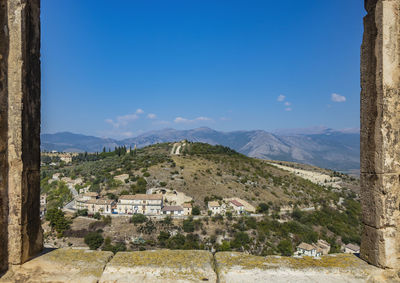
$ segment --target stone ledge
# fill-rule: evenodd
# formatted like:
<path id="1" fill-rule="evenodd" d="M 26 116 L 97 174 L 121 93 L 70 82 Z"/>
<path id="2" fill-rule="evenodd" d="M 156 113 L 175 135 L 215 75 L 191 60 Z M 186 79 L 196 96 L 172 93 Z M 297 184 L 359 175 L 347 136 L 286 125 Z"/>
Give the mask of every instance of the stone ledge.
<path id="1" fill-rule="evenodd" d="M 204 251 L 168 250 L 158 250 L 156 251 L 130 252 L 121 252 L 116 255 L 107 266 L 100 280 L 101 283 L 122 282 L 161 282 L 165 283 L 180 282 L 217 282 L 217 277 L 214 270 L 214 261 L 213 256 L 210 252 Z"/>
<path id="2" fill-rule="evenodd" d="M 14 266 L 0 279 L 0 283 L 9 282 L 86 282 L 118 283 L 133 282 L 161 282 L 165 283 L 180 282 L 218 282 L 222 283 L 229 282 L 235 283 L 260 282 L 332 282 L 400 282 L 398 273 L 394 270 L 387 271 L 371 266 L 354 255 L 344 254 L 329 255 L 318 259 L 308 257 L 298 258 L 273 256 L 263 257 L 234 252 L 221 252 L 214 255 L 206 251 L 164 250 L 135 252 L 121 252 L 114 255 L 110 252 L 68 249 L 58 249 L 42 255 L 20 266 Z"/>
<path id="3" fill-rule="evenodd" d="M 352 254 L 339 254 L 324 256 L 320 259 L 309 257 L 298 258 L 273 256 L 263 257 L 233 252 L 222 252 L 215 255 L 216 269 L 221 283 L 229 282 L 232 283 L 257 282 L 306 282 L 380 282 L 380 269 L 373 267 Z"/>
<path id="4" fill-rule="evenodd" d="M 113 256 L 113 252 L 108 252 L 84 250 L 64 249 L 58 249 L 35 258 L 21 266 L 12 266 L 8 272 L 0 279 L 0 283 L 7 282 L 59 282 L 95 283 L 100 280 L 100 278 L 106 265 Z"/>

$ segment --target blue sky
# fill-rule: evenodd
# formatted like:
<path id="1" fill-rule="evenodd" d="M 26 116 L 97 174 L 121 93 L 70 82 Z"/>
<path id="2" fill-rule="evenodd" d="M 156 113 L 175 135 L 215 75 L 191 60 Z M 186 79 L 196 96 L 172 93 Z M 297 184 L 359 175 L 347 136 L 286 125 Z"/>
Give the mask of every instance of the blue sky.
<path id="1" fill-rule="evenodd" d="M 224 131 L 262 129 L 301 128 L 324 126 L 338 129 L 359 127 L 359 57 L 362 34 L 363 0 L 288 0 L 284 1 L 256 0 L 141 0 L 42 0 L 42 133 L 68 131 L 105 137 L 123 138 L 137 135 L 145 131 L 167 128 L 185 129 L 205 126 Z"/>

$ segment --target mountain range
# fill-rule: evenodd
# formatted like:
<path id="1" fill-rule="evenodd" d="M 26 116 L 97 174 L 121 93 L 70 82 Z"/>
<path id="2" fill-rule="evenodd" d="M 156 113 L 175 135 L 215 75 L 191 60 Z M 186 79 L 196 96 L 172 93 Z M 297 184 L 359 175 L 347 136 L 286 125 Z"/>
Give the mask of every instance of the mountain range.
<path id="1" fill-rule="evenodd" d="M 144 133 L 136 137 L 120 140 L 90 136 L 65 132 L 41 135 L 41 149 L 45 151 L 74 152 L 101 152 L 104 147 L 112 149 L 117 146 L 142 147 L 158 143 L 180 141 L 185 139 L 189 141 L 208 143 L 214 145 L 218 144 L 227 146 L 245 155 L 256 158 L 298 162 L 349 173 L 354 173 L 358 171 L 360 164 L 359 158 L 360 152 L 359 142 L 360 138 L 359 130 L 335 130 L 327 128 L 318 128 L 301 130 L 268 132 L 261 130 L 224 132 L 206 128 L 197 128 L 189 130 L 166 129 Z"/>

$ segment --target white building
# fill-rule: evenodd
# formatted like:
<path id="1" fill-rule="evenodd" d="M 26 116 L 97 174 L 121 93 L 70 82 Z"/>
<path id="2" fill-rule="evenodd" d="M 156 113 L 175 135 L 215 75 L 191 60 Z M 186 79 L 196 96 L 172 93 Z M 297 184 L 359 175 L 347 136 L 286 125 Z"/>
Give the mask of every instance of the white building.
<path id="1" fill-rule="evenodd" d="M 110 214 L 112 213 L 112 209 L 115 204 L 115 202 L 114 200 L 106 199 L 94 199 L 87 201 L 87 207 L 89 216 L 90 215 L 92 215 L 98 212 L 102 214 Z"/>
<path id="2" fill-rule="evenodd" d="M 351 243 L 344 246 L 344 252 L 347 253 L 352 253 L 352 254 L 356 253 L 360 253 L 360 247 L 358 245 L 352 244 Z"/>
<path id="3" fill-rule="evenodd" d="M 329 254 L 331 246 L 329 243 L 321 239 L 319 240 L 318 241 L 316 245 L 318 247 L 322 250 L 323 255 L 325 255 Z"/>
<path id="4" fill-rule="evenodd" d="M 81 197 L 82 200 L 86 200 L 87 201 L 97 199 L 99 198 L 99 194 L 96 192 L 88 192 L 84 194 Z"/>
<path id="5" fill-rule="evenodd" d="M 184 209 L 180 206 L 166 206 L 162 208 L 162 214 L 167 215 L 184 215 Z"/>
<path id="6" fill-rule="evenodd" d="M 163 196 L 158 194 L 138 194 L 134 195 L 122 195 L 119 199 L 117 205 L 117 210 L 118 214 L 133 214 L 140 213 L 138 214 L 156 215 L 160 215 L 163 204 Z"/>
<path id="7" fill-rule="evenodd" d="M 245 211 L 244 209 L 244 205 L 238 201 L 236 200 L 232 200 L 228 202 L 230 203 L 229 204 L 234 210 L 237 214 L 241 214 Z"/>
<path id="8" fill-rule="evenodd" d="M 316 246 L 315 245 L 311 245 L 303 242 L 301 244 L 297 246 L 297 253 L 298 255 L 302 255 L 309 256 L 318 257 L 322 255 L 322 250 Z"/>
<path id="9" fill-rule="evenodd" d="M 98 199 L 99 198 L 99 194 L 95 192 L 88 192 L 82 195 L 77 195 L 79 196 L 75 198 L 75 209 L 80 210 L 88 209 L 88 201 L 93 201 Z"/>
<path id="10" fill-rule="evenodd" d="M 221 206 L 219 203 L 220 202 L 214 201 L 209 201 L 208 204 L 208 210 L 211 211 L 212 215 L 219 214 L 221 214 L 222 211 Z"/>
<path id="11" fill-rule="evenodd" d="M 184 215 L 191 215 L 192 213 L 192 204 L 190 203 L 184 203 L 183 206 L 184 211 Z"/>

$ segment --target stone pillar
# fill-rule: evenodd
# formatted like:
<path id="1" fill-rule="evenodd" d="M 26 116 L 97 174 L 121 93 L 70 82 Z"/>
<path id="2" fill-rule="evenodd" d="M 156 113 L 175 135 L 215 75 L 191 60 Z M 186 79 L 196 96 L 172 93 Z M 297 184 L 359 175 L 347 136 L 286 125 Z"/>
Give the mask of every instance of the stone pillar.
<path id="1" fill-rule="evenodd" d="M 363 227 L 361 249 L 361 257 L 373 265 L 385 268 L 400 268 L 400 0 L 365 0 L 365 7 L 368 13 L 364 20 L 364 34 L 361 53 L 361 188 L 361 199 L 363 214 Z"/>
<path id="2" fill-rule="evenodd" d="M 5 269 L 6 265 L 23 263 L 42 249 L 42 234 L 40 218 L 40 0 L 1 0 L 0 9 L 0 20 L 2 25 L 0 31 L 0 75 L 0 118 L 0 162 L 1 166 L 0 179 L 0 225 L 0 259 L 0 269 Z"/>
<path id="3" fill-rule="evenodd" d="M 7 181 L 8 177 L 7 146 L 7 134 L 8 122 L 7 115 L 8 111 L 7 92 L 7 72 L 8 42 L 7 21 L 7 3 L 1 0 L 0 5 L 0 273 L 6 269 L 8 264 L 7 242 L 8 242 L 7 228 L 8 208 L 8 188 Z"/>

